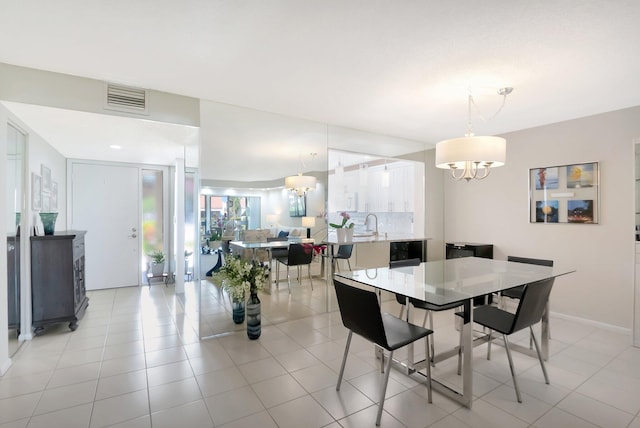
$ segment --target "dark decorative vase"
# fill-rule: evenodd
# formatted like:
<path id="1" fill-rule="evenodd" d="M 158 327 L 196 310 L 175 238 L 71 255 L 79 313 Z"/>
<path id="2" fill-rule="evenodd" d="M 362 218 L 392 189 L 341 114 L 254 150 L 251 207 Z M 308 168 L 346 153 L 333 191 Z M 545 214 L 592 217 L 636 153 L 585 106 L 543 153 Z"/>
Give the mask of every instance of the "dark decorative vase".
<path id="1" fill-rule="evenodd" d="M 54 235 L 55 225 L 58 213 L 43 213 L 39 213 L 43 226 L 45 235 Z"/>
<path id="2" fill-rule="evenodd" d="M 241 299 L 233 299 L 232 304 L 232 317 L 235 324 L 243 324 L 245 317 L 245 304 L 244 299 L 240 300 Z"/>
<path id="3" fill-rule="evenodd" d="M 249 339 L 254 340 L 259 338 L 261 334 L 261 303 L 259 299 L 256 291 L 252 290 L 249 298 L 247 304 L 247 335 Z"/>

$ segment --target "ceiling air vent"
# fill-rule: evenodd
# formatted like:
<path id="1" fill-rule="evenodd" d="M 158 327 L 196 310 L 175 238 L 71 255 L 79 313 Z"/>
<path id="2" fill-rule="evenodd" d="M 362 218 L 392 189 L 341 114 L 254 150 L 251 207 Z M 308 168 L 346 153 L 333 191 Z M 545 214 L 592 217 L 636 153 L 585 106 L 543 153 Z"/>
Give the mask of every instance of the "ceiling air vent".
<path id="1" fill-rule="evenodd" d="M 105 109 L 131 113 L 144 114 L 148 114 L 148 105 L 147 107 L 148 94 L 146 90 L 138 88 L 107 83 L 105 86 L 106 88 L 106 94 Z"/>

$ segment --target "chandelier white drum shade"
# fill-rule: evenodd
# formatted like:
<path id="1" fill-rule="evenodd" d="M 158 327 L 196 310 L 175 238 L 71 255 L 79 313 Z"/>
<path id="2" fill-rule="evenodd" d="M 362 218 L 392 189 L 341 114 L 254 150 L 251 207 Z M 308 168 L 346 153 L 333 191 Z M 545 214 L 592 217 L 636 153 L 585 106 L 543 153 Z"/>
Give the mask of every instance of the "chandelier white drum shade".
<path id="1" fill-rule="evenodd" d="M 465 179 L 468 183 L 472 179 L 482 179 L 488 176 L 491 168 L 504 165 L 506 160 L 506 140 L 500 137 L 492 136 L 475 136 L 472 130 L 471 117 L 471 108 L 476 105 L 470 93 L 468 99 L 468 113 L 467 132 L 464 137 L 454 138 L 442 141 L 436 144 L 435 163 L 437 168 L 450 169 L 452 177 L 457 180 Z M 506 100 L 506 96 L 514 90 L 510 87 L 498 89 L 498 94 L 503 97 L 502 104 L 494 116 L 500 112 Z"/>
<path id="2" fill-rule="evenodd" d="M 289 190 L 296 192 L 300 196 L 305 194 L 309 191 L 315 189 L 317 180 L 315 176 L 302 175 L 302 172 L 297 175 L 285 177 L 285 187 Z"/>
<path id="3" fill-rule="evenodd" d="M 504 138 L 492 136 L 468 136 L 450 139 L 437 143 L 435 161 L 436 167 L 444 169 L 452 169 L 452 177 L 459 180 L 463 178 L 468 181 L 472 179 L 482 179 L 489 175 L 489 168 L 503 166 L 506 159 L 506 141 Z"/>

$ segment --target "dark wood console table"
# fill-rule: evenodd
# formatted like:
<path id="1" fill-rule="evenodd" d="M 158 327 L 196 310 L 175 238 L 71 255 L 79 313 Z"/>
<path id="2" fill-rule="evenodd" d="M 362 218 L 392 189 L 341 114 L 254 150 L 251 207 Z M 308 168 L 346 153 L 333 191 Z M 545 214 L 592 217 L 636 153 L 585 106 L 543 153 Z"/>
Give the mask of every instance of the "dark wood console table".
<path id="1" fill-rule="evenodd" d="M 82 318 L 88 305 L 85 286 L 85 268 L 84 231 L 64 231 L 49 235 L 31 237 L 31 266 L 33 326 L 35 335 L 42 334 L 46 325 L 63 322 L 69 322 L 69 327 L 72 331 L 76 330 L 78 321 Z"/>

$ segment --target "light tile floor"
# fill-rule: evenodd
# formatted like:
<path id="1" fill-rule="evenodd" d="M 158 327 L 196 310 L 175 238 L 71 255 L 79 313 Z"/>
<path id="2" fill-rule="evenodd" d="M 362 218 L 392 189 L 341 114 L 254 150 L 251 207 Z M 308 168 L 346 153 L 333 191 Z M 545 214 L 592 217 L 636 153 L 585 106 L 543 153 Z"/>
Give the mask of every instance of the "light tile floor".
<path id="1" fill-rule="evenodd" d="M 143 428 L 264 427 L 353 427 L 374 426 L 377 390 L 381 377 L 371 344 L 354 337 L 341 392 L 334 391 L 346 338 L 333 296 L 329 299 L 332 312 L 326 312 L 325 283 L 316 279 L 313 293 L 308 285 L 293 284 L 290 296 L 285 285 L 271 295 L 262 294 L 263 328 L 260 340 L 248 341 L 243 325 L 232 325 L 228 298 L 210 283 L 204 280 L 202 306 L 198 305 L 199 286 L 190 282 L 184 295 L 176 296 L 172 287 L 157 286 L 89 292 L 90 307 L 75 333 L 60 325 L 20 347 L 8 372 L 0 380 L 0 427 L 92 428 L 97 427 Z M 630 346 L 630 336 L 556 318 L 552 320 L 551 356 L 547 366 L 552 384 L 545 385 L 537 360 L 518 353 L 514 355 L 524 403 L 516 401 L 503 348 L 495 345 L 491 361 L 485 359 L 486 345 L 474 349 L 474 401 L 472 409 L 463 408 L 434 391 L 433 404 L 428 404 L 422 376 L 405 377 L 398 369 L 391 372 L 382 427 L 631 427 L 640 428 L 640 349 Z M 458 343 L 451 312 L 435 314 L 435 348 L 443 349 Z M 438 378 L 457 385 L 456 360 L 439 362 L 432 372 Z M 197 339 L 198 309 L 203 313 L 202 331 L 209 335 L 234 330 L 207 340 Z M 399 308 L 392 298 L 385 299 L 384 309 L 397 315 Z M 527 334 L 519 334 L 513 340 L 527 345 Z M 416 310 L 416 322 L 421 322 L 421 314 Z"/>

